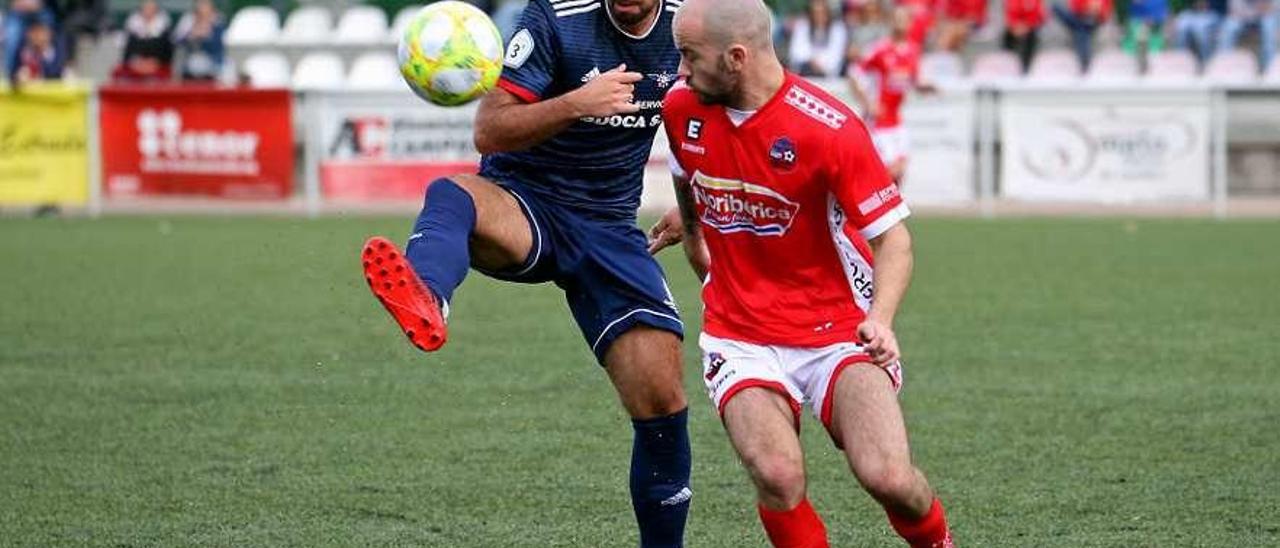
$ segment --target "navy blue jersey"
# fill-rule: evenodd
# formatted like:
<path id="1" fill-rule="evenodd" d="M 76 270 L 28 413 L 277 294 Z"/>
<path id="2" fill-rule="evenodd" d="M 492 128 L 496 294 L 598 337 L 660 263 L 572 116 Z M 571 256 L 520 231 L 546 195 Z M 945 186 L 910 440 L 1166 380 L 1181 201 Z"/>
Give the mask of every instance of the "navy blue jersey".
<path id="1" fill-rule="evenodd" d="M 542 197 L 596 218 L 634 220 L 642 189 L 643 173 L 661 117 L 662 99 L 675 81 L 680 57 L 672 38 L 671 18 L 683 0 L 659 0 L 659 15 L 652 28 L 642 36 L 627 35 L 613 23 L 606 0 L 531 0 L 523 13 L 519 26 L 509 41 L 499 86 L 527 102 L 546 100 L 578 88 L 596 76 L 625 62 L 627 71 L 641 73 L 645 77 L 635 84 L 634 102 L 641 107 L 638 113 L 583 119 L 539 145 L 523 151 L 495 153 L 482 157 L 481 175 L 499 180 L 514 179 Z"/>

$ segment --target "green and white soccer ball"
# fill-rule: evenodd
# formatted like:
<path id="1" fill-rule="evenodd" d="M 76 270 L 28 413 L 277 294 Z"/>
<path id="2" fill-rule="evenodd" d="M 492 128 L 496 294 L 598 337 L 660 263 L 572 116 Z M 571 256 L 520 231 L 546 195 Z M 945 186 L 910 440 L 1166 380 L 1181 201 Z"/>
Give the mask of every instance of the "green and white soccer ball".
<path id="1" fill-rule="evenodd" d="M 456 106 L 472 101 L 494 87 L 502 70 L 503 46 L 500 34 L 490 18 L 481 10 L 470 4 L 453 0 L 446 0 L 425 6 L 415 14 L 400 39 L 398 50 L 398 58 L 401 72 L 409 87 L 419 96 L 433 103 L 444 106 Z"/>

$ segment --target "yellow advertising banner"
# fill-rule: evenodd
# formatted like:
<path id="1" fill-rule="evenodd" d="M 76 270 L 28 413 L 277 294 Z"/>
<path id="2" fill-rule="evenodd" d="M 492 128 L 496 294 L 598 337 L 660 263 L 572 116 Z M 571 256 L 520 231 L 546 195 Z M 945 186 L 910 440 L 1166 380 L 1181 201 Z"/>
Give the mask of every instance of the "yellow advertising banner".
<path id="1" fill-rule="evenodd" d="M 89 194 L 88 108 L 89 88 L 56 84 L 27 85 L 17 91 L 0 87 L 0 205 L 81 205 L 87 202 Z"/>

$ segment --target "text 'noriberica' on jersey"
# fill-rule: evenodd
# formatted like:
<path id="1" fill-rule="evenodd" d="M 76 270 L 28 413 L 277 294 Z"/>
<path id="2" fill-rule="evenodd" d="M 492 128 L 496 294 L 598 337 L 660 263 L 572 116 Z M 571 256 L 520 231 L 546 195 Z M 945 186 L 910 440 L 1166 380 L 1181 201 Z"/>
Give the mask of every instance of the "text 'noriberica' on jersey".
<path id="1" fill-rule="evenodd" d="M 582 86 L 600 74 L 625 63 L 627 71 L 642 73 L 643 79 L 635 83 L 634 101 L 640 108 L 639 112 L 581 119 L 562 132 L 528 150 L 490 154 L 482 158 L 481 175 L 515 179 L 547 199 L 582 211 L 587 215 L 607 219 L 633 220 L 639 204 L 644 171 L 661 118 L 662 99 L 676 79 L 679 57 L 672 38 L 671 19 L 683 0 L 659 0 L 659 13 L 652 27 L 642 35 L 630 35 L 618 28 L 609 12 L 608 0 L 530 0 L 515 33 L 509 41 L 499 86 L 528 103 L 553 98 Z"/>
<path id="2" fill-rule="evenodd" d="M 865 126 L 849 108 L 823 90 L 789 73 L 779 91 L 749 118 L 737 125 L 722 106 L 703 105 L 683 83 L 669 94 L 663 111 L 676 175 L 690 180 L 699 221 L 710 255 L 710 272 L 703 290 L 705 331 L 712 336 L 764 345 L 812 347 L 856 341 L 856 328 L 870 309 L 873 296 L 873 257 L 868 243 L 910 214 L 874 149 Z"/>

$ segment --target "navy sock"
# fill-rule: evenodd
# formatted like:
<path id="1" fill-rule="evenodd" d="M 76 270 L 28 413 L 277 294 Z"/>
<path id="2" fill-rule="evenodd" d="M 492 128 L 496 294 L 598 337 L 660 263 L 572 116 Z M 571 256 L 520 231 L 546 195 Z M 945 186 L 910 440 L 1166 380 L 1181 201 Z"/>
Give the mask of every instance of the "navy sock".
<path id="1" fill-rule="evenodd" d="M 433 292 L 447 303 L 451 298 L 454 290 L 462 283 L 470 266 L 469 239 L 475 225 L 476 213 L 474 202 L 471 196 L 453 181 L 447 178 L 441 178 L 432 182 L 427 189 L 424 206 L 416 221 L 405 251 L 405 255 L 418 275 Z"/>
<path id="2" fill-rule="evenodd" d="M 684 529 L 692 494 L 689 485 L 691 465 L 691 452 L 687 428 L 687 408 L 672 415 L 651 419 L 632 421 L 635 433 L 632 458 L 630 485 L 633 504 L 639 527 L 642 548 L 665 548 L 682 546 Z"/>

